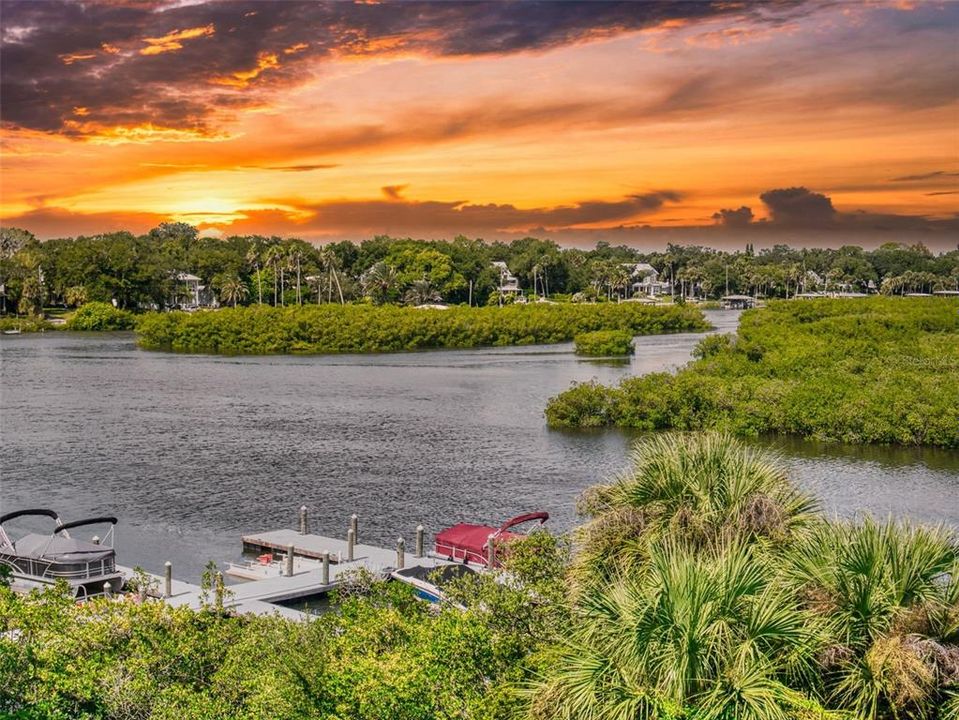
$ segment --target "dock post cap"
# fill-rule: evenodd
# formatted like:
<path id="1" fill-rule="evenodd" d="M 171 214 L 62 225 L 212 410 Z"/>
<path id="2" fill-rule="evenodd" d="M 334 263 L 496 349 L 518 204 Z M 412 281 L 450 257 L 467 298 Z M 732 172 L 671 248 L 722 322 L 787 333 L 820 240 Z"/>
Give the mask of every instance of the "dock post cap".
<path id="1" fill-rule="evenodd" d="M 300 511 L 305 511 L 307 510 L 307 506 L 303 505 L 300 506 Z"/>
<path id="2" fill-rule="evenodd" d="M 164 565 L 168 568 L 172 568 L 172 562 L 170 561 L 166 561 Z"/>
<path id="3" fill-rule="evenodd" d="M 91 539 L 92 544 L 97 545 L 99 545 L 101 541 L 100 537 L 98 535 L 94 535 Z"/>

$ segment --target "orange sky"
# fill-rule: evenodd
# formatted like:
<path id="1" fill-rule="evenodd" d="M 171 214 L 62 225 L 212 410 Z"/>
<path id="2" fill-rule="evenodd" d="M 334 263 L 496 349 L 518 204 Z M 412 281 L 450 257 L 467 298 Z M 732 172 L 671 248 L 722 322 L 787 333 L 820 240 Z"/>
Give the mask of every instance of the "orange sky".
<path id="1" fill-rule="evenodd" d="M 358 239 L 380 233 L 446 238 L 461 233 L 489 238 L 533 234 L 569 242 L 660 240 L 670 235 L 643 228 L 676 228 L 675 237 L 708 244 L 723 209 L 751 208 L 749 230 L 773 237 L 825 237 L 913 235 L 944 247 L 956 245 L 959 190 L 958 3 L 611 4 L 436 4 L 365 6 L 345 4 L 167 2 L 148 6 L 3 3 L 1 218 L 45 238 L 120 229 L 143 231 L 168 218 L 198 224 L 209 234 L 251 233 Z M 743 231 L 745 215 L 727 214 L 727 230 Z M 761 196 L 771 190 L 799 187 L 802 192 Z"/>

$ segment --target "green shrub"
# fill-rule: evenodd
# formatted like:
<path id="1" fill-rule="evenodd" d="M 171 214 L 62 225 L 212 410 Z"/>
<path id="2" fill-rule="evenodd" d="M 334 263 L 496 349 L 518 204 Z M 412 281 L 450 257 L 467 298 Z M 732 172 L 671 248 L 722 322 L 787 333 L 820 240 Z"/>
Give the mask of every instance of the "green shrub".
<path id="1" fill-rule="evenodd" d="M 745 436 L 774 432 L 847 443 L 887 443 L 959 447 L 959 302 L 938 298 L 876 298 L 854 300 L 834 299 L 771 302 L 768 307 L 743 313 L 735 340 L 718 334 L 704 338 L 693 352 L 698 359 L 674 375 L 659 374 L 627 379 L 604 394 L 597 387 L 589 390 L 594 398 L 605 397 L 605 403 L 586 404 L 582 386 L 575 386 L 548 402 L 547 419 L 552 427 L 616 425 L 644 430 L 720 428 Z"/>
<path id="2" fill-rule="evenodd" d="M 23 333 L 34 332 L 41 332 L 56 329 L 56 326 L 49 322 L 36 316 L 20 317 L 9 316 L 0 318 L 0 332 L 11 330 L 18 330 Z"/>
<path id="3" fill-rule="evenodd" d="M 78 309 L 67 323 L 66 329 L 80 331 L 104 331 L 127 330 L 133 329 L 135 324 L 135 318 L 133 314 L 127 311 L 117 309 L 108 303 L 98 302 L 91 302 Z"/>
<path id="4" fill-rule="evenodd" d="M 227 308 L 215 312 L 187 313 L 153 313 L 142 317 L 137 324 L 138 342 L 147 349 L 230 354 L 388 352 L 444 348 L 464 348 L 565 342 L 580 334 L 600 330 L 618 330 L 634 335 L 687 331 L 708 327 L 701 313 L 693 308 L 642 306 L 628 303 L 596 305 L 538 304 L 480 308 L 456 307 L 445 310 L 428 310 L 395 306 L 331 305 L 278 308 L 271 307 Z"/>
<path id="5" fill-rule="evenodd" d="M 616 330 L 601 330 L 577 335 L 574 340 L 576 354 L 597 357 L 621 356 L 634 354 L 633 337 L 631 332 Z"/>

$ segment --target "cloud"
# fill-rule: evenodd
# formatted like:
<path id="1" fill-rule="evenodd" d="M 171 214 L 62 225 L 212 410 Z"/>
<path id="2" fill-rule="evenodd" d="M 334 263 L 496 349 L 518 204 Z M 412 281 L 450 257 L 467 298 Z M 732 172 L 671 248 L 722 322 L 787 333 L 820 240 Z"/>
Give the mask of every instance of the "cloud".
<path id="1" fill-rule="evenodd" d="M 204 213 L 196 222 L 207 235 L 220 236 L 251 234 L 301 237 L 309 240 L 340 239 L 360 240 L 379 234 L 447 239 L 461 233 L 490 240 L 507 239 L 529 235 L 553 239 L 562 244 L 591 247 L 600 240 L 650 249 L 663 248 L 667 243 L 692 244 L 737 249 L 747 241 L 759 248 L 783 243 L 802 247 L 877 246 L 885 242 L 924 243 L 935 250 L 954 248 L 959 219 L 933 220 L 919 216 L 836 211 L 836 221 L 826 228 L 767 222 L 732 225 L 654 227 L 642 223 L 642 215 L 668 202 L 679 201 L 681 195 L 667 191 L 626 197 L 618 201 L 585 201 L 563 206 L 520 208 L 510 204 L 479 204 L 459 201 L 363 199 L 347 199 L 310 204 L 281 199 L 274 200 L 276 207 L 261 209 L 240 209 L 217 218 L 215 213 Z M 2 225 L 26 228 L 41 238 L 87 235 L 126 229 L 140 235 L 164 221 L 192 219 L 155 213 L 80 213 L 53 206 L 2 219 Z"/>
<path id="2" fill-rule="evenodd" d="M 308 172 L 323 169 L 332 169 L 340 166 L 335 164 L 304 164 L 292 165 L 270 166 L 243 166 L 244 168 L 259 169 L 287 172 Z"/>
<path id="3" fill-rule="evenodd" d="M 772 219 L 777 225 L 796 227 L 828 227 L 836 222 L 837 214 L 831 200 L 823 194 L 812 192 L 803 186 L 770 190 L 761 194 L 760 198 L 769 210 Z"/>
<path id="4" fill-rule="evenodd" d="M 892 178 L 890 182 L 908 182 L 930 180 L 953 177 L 959 177 L 959 172 L 954 172 L 939 170 L 925 173 Z"/>
<path id="5" fill-rule="evenodd" d="M 734 3 L 526 2 L 517 3 L 417 2 L 377 5 L 340 2 L 189 2 L 81 3 L 53 0 L 46 2 L 4 2 L 4 42 L 0 51 L 0 93 L 4 106 L 3 126 L 83 136 L 113 125 L 149 125 L 206 132 L 224 108 L 236 110 L 262 102 L 262 92 L 301 82 L 311 76 L 308 64 L 349 55 L 377 56 L 401 52 L 432 56 L 464 57 L 541 51 L 668 24 L 726 17 L 769 23 L 777 22 L 777 8 L 794 12 L 803 2 L 782 3 L 772 10 Z M 71 107 L 89 107 L 91 122 L 79 127 L 65 123 Z"/>
<path id="6" fill-rule="evenodd" d="M 202 27 L 189 28 L 185 30 L 175 30 L 160 37 L 147 37 L 142 40 L 148 45 L 138 51 L 142 55 L 155 55 L 179 50 L 183 48 L 183 41 L 212 36 L 215 32 L 215 28 L 212 23 Z M 118 54 L 109 49 L 110 45 L 101 43 L 101 49 L 111 54 Z"/>
<path id="7" fill-rule="evenodd" d="M 401 199 L 401 193 L 409 186 L 404 184 L 405 185 L 390 185 L 382 187 L 381 190 L 386 197 L 393 200 L 397 200 Z"/>
<path id="8" fill-rule="evenodd" d="M 712 219 L 722 226 L 729 227 L 742 227 L 748 225 L 752 222 L 754 216 L 752 211 L 748 206 L 743 206 L 737 209 L 722 209 L 712 215 Z"/>

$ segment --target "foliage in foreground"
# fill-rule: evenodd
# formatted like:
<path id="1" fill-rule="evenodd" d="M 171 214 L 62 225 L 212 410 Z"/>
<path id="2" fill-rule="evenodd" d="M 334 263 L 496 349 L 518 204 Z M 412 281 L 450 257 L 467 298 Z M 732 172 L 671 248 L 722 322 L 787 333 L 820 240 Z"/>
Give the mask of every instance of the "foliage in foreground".
<path id="1" fill-rule="evenodd" d="M 539 720 L 650 718 L 745 720 L 827 719 L 859 720 L 954 719 L 959 688 L 959 545 L 955 536 L 943 530 L 893 522 L 830 523 L 813 513 L 813 504 L 788 484 L 774 457 L 749 448 L 727 435 L 662 436 L 642 441 L 634 454 L 634 467 L 612 484 L 595 489 L 584 500 L 591 520 L 576 533 L 582 551 L 572 567 L 572 622 L 562 641 L 549 650 L 548 671 L 533 685 L 531 715 Z"/>
<path id="2" fill-rule="evenodd" d="M 526 658 L 551 638 L 561 604 L 533 602 L 533 598 L 561 598 L 562 547 L 550 536 L 540 532 L 510 554 L 510 570 L 524 585 L 505 586 L 487 575 L 452 590 L 468 607 L 437 610 L 415 598 L 408 585 L 356 578 L 335 601 L 333 610 L 306 623 L 271 617 L 222 615 L 210 608 L 198 612 L 161 603 L 102 599 L 77 606 L 56 590 L 20 597 L 0 586 L 0 716 L 28 720 L 149 718 L 159 720 L 268 720 L 374 718 L 413 720 L 508 717 L 519 708 L 519 698 L 508 689 L 529 673 Z"/>
<path id="3" fill-rule="evenodd" d="M 624 356 L 634 354 L 633 337 L 632 332 L 615 330 L 602 330 L 576 335 L 574 341 L 576 354 L 597 357 Z"/>
<path id="4" fill-rule="evenodd" d="M 659 373 L 626 379 L 617 388 L 591 383 L 578 384 L 549 401 L 545 414 L 552 427 L 591 427 L 614 425 L 645 430 L 674 429 L 682 430 L 725 429 L 744 436 L 774 432 L 834 441 L 959 447 L 959 302 L 937 298 L 871 298 L 779 302 L 743 314 L 736 339 L 714 336 L 704 339 L 697 351 L 698 359 L 675 374 Z"/>
<path id="5" fill-rule="evenodd" d="M 234 354 L 380 352 L 441 348 L 462 348 L 563 342 L 579 333 L 606 328 L 625 330 L 635 334 L 653 334 L 707 328 L 701 312 L 693 308 L 676 306 L 651 307 L 630 303 L 595 305 L 539 305 L 484 308 L 455 307 L 445 310 L 436 310 L 382 306 L 310 306 L 283 308 L 240 308 L 198 313 L 157 313 L 143 316 L 137 324 L 138 342 L 147 349 Z"/>
<path id="6" fill-rule="evenodd" d="M 814 503 L 791 486 L 775 456 L 745 446 L 728 435 L 675 435 L 652 437 L 637 445 L 631 469 L 583 497 L 588 520 L 572 537 L 576 552 L 570 560 L 566 544 L 541 531 L 509 548 L 506 572 L 458 580 L 446 588 L 452 602 L 437 608 L 416 601 L 408 587 L 357 578 L 344 587 L 329 613 L 309 622 L 171 608 L 161 603 L 100 600 L 78 606 L 56 591 L 22 597 L 0 587 L 0 715 L 25 720 L 157 718 L 163 720 L 391 718 L 397 720 L 444 718 L 555 720 L 956 720 L 959 699 L 959 545 L 953 533 L 896 522 L 833 523 L 816 514 Z"/>

